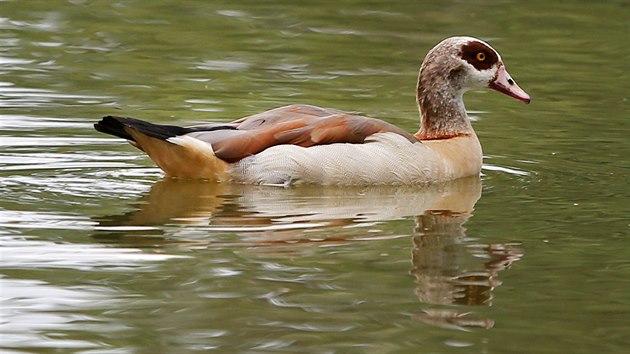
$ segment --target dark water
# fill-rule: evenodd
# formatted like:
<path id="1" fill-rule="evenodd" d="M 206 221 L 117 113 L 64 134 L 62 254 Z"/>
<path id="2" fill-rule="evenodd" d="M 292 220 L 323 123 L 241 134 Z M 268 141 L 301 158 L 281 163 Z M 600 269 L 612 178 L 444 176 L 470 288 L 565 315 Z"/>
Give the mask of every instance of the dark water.
<path id="1" fill-rule="evenodd" d="M 394 2 L 324 1 L 313 3 L 273 1 L 130 1 L 97 2 L 75 1 L 0 1 L 0 295 L 2 302 L 0 345 L 6 353 L 175 353 L 198 352 L 245 353 L 623 353 L 630 347 L 630 197 L 629 42 L 630 4 L 626 1 L 517 2 L 505 1 Z M 492 92 L 470 92 L 465 98 L 486 153 L 483 177 L 433 187 L 277 188 L 163 180 L 152 163 L 124 142 L 94 132 L 91 123 L 112 112 L 164 123 L 191 124 L 212 120 L 227 120 L 290 103 L 308 103 L 376 116 L 415 132 L 419 123 L 412 93 L 420 60 L 436 42 L 455 33 L 486 38 L 500 51 L 512 75 L 534 98 L 529 107 Z"/>

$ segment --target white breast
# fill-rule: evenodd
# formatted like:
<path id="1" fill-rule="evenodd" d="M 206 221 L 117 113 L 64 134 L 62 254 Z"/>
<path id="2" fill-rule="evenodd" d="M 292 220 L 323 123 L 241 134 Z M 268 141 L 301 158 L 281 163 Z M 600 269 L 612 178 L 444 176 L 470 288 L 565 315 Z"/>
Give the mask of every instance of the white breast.
<path id="1" fill-rule="evenodd" d="M 285 185 L 299 183 L 335 184 L 342 185 L 379 184 L 409 184 L 430 183 L 463 177 L 459 168 L 452 163 L 457 163 L 423 143 L 412 143 L 400 135 L 392 133 L 380 133 L 369 137 L 364 144 L 339 144 L 321 145 L 305 148 L 293 145 L 280 145 L 269 148 L 260 153 L 241 160 L 231 165 L 229 173 L 234 181 L 244 183 Z"/>

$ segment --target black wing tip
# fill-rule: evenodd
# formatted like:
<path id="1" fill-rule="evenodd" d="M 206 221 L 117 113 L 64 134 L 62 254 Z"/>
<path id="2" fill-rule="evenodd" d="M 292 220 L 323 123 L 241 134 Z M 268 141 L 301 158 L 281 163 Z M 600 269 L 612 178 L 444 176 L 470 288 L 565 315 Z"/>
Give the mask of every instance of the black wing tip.
<path id="1" fill-rule="evenodd" d="M 234 130 L 238 128 L 229 124 L 204 127 L 184 127 L 172 125 L 166 125 L 156 124 L 133 118 L 107 115 L 93 125 L 97 131 L 134 141 L 133 137 L 125 130 L 125 126 L 131 128 L 151 137 L 163 140 L 173 137 L 184 135 L 188 133 L 202 131 L 225 130 L 223 129 Z"/>
<path id="2" fill-rule="evenodd" d="M 93 125 L 95 130 L 100 132 L 122 138 L 131 141 L 135 141 L 133 138 L 124 128 L 125 125 L 121 119 L 125 119 L 121 117 L 109 116 L 104 116 L 101 120 L 97 122 Z"/>
<path id="3" fill-rule="evenodd" d="M 125 128 L 130 128 L 135 130 L 150 137 L 156 138 L 161 140 L 165 140 L 171 137 L 186 134 L 189 130 L 183 127 L 171 125 L 165 125 L 157 124 L 133 118 L 107 115 L 94 125 L 96 130 L 130 140 L 134 140 Z"/>

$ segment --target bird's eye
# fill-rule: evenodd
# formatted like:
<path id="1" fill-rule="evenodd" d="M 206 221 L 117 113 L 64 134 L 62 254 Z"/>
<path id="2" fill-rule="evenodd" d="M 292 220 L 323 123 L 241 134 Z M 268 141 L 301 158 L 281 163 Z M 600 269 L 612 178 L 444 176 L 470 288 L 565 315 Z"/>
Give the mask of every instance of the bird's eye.
<path id="1" fill-rule="evenodd" d="M 483 62 L 486 58 L 486 57 L 485 53 L 481 52 L 478 52 L 476 56 L 476 58 L 479 62 Z"/>

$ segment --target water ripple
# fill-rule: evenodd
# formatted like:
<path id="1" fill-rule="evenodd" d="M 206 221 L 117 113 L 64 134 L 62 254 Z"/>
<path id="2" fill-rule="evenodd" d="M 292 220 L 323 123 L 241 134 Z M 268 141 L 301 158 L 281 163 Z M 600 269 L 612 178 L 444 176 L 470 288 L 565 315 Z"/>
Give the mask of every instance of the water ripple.
<path id="1" fill-rule="evenodd" d="M 124 271 L 132 267 L 138 267 L 145 266 L 147 262 L 155 262 L 168 260 L 176 258 L 187 258 L 186 256 L 152 253 L 147 253 L 139 249 L 129 248 L 119 248 L 105 247 L 93 244 L 61 244 L 45 241 L 38 241 L 25 238 L 17 238 L 6 236 L 0 238 L 0 257 L 3 261 L 0 268 L 11 269 L 34 269 L 57 268 L 91 270 L 95 268 Z M 66 226 L 59 229 L 69 229 Z"/>
<path id="2" fill-rule="evenodd" d="M 245 70 L 251 67 L 251 64 L 246 62 L 233 60 L 206 60 L 201 63 L 195 66 L 196 69 L 214 71 L 232 72 Z"/>
<path id="3" fill-rule="evenodd" d="M 93 124 L 82 121 L 59 118 L 42 117 L 19 115 L 14 115 L 2 114 L 0 117 L 0 128 L 8 130 L 10 129 L 15 130 L 27 130 L 29 131 L 43 129 L 62 129 L 66 128 L 77 129 L 91 129 Z"/>
<path id="4" fill-rule="evenodd" d="M 61 106 L 77 106 L 95 104 L 103 104 L 112 100 L 112 97 L 106 96 L 99 96 L 72 94 L 61 93 L 54 90 L 46 89 L 18 87 L 14 87 L 13 83 L 2 82 L 0 86 L 0 107 L 5 108 L 42 107 Z M 50 66 L 50 63 L 39 63 L 36 69 L 27 69 L 30 71 L 37 71 L 44 72 L 55 68 Z"/>
<path id="5" fill-rule="evenodd" d="M 113 144 L 122 143 L 122 142 L 107 138 L 68 137 L 14 137 L 2 136 L 0 139 L 0 146 L 11 147 L 20 147 L 25 146 L 29 147 L 36 146 L 70 146 L 92 144 Z"/>
<path id="6" fill-rule="evenodd" d="M 123 325 L 105 322 L 105 319 L 78 313 L 78 309 L 86 310 L 113 306 L 118 302 L 111 297 L 114 293 L 110 288 L 94 286 L 77 286 L 65 287 L 52 285 L 40 280 L 20 279 L 14 279 L 3 277 L 0 280 L 0 288 L 2 292 L 1 304 L 3 316 L 0 325 L 0 335 L 2 339 L 2 348 L 25 348 L 25 347 L 66 349 L 89 348 L 99 347 L 100 344 L 79 339 L 69 339 L 55 336 L 53 332 L 60 331 L 93 330 L 101 332 L 109 332 L 125 330 Z"/>

